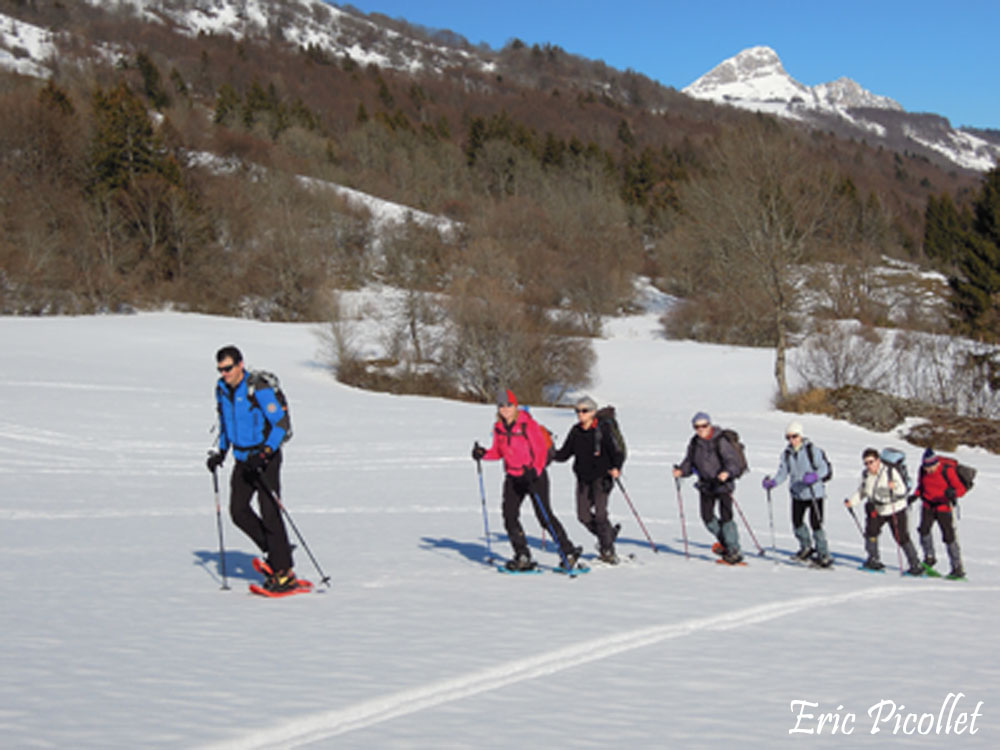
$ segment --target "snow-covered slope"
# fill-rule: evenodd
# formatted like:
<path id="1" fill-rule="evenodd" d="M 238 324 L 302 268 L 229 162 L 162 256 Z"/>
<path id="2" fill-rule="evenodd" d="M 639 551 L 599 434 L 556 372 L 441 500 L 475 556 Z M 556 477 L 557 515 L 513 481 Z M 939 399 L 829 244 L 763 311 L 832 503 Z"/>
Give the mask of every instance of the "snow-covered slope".
<path id="1" fill-rule="evenodd" d="M 784 486 L 773 494 L 774 537 L 760 479 L 775 470 L 789 416 L 771 410 L 771 352 L 662 340 L 654 315 L 609 321 L 610 338 L 597 342 L 597 399 L 616 404 L 630 447 L 623 483 L 658 547 L 654 554 L 620 492 L 612 496 L 612 514 L 624 525 L 618 548 L 636 561 L 571 580 L 552 574 L 517 578 L 494 573 L 486 555 L 508 553 L 499 509 L 500 471 L 494 463 L 484 465 L 488 539 L 470 446 L 489 439 L 492 406 L 361 392 L 335 383 L 318 360 L 313 327 L 160 312 L 121 317 L 0 319 L 0 514 L 3 605 L 0 609 L 0 745 L 12 748 L 488 748 L 752 748 L 869 746 L 994 748 L 1000 728 L 1000 674 L 990 659 L 1000 646 L 996 626 L 1000 572 L 995 553 L 1000 513 L 991 495 L 1000 475 L 1000 458 L 965 449 L 958 456 L 979 468 L 977 488 L 962 502 L 961 537 L 971 581 L 964 583 L 899 578 L 894 545 L 882 534 L 886 576 L 858 572 L 862 540 L 838 501 L 855 487 L 862 447 L 900 441 L 821 417 L 803 416 L 808 434 L 827 450 L 835 468 L 827 523 L 837 566 L 833 571 L 811 571 L 761 557 L 743 525 L 739 531 L 750 565 L 735 570 L 714 564 L 690 482 L 683 483 L 685 528 L 669 471 L 685 449 L 692 412 L 702 408 L 745 438 L 752 470 L 739 484 L 739 504 L 760 543 L 783 559 L 794 547 Z M 333 586 L 323 592 L 273 602 L 248 595 L 253 548 L 225 517 L 225 482 L 222 516 L 229 590 L 222 592 L 214 497 L 204 458 L 212 439 L 214 350 L 230 341 L 241 345 L 251 365 L 276 370 L 290 398 L 295 435 L 285 451 L 283 495 L 290 514 Z M 555 508 L 575 541 L 592 550 L 593 539 L 574 518 L 572 473 L 566 465 L 551 470 Z M 851 734 L 796 735 L 797 700 L 853 720 Z M 557 561 L 526 504 L 522 514 L 536 558 L 547 565 Z M 536 416 L 562 437 L 575 417 L 567 410 L 535 409 Z M 961 693 L 950 725 L 915 734 L 916 717 L 947 714 L 955 693 Z M 872 737 L 873 707 L 892 700 L 904 723 L 890 716 Z M 296 570 L 318 577 L 300 544 Z M 963 735 L 955 735 L 955 720 L 964 712 Z"/>
<path id="2" fill-rule="evenodd" d="M 961 129 L 955 129 L 943 118 L 924 115 L 909 116 L 896 100 L 869 92 L 858 83 L 846 77 L 811 87 L 798 82 L 786 71 L 777 53 L 770 47 L 758 46 L 747 49 L 724 61 L 682 90 L 693 97 L 807 122 L 818 127 L 840 126 L 862 137 L 875 136 L 949 161 L 965 168 L 982 171 L 991 169 L 1000 157 L 1000 144 Z"/>

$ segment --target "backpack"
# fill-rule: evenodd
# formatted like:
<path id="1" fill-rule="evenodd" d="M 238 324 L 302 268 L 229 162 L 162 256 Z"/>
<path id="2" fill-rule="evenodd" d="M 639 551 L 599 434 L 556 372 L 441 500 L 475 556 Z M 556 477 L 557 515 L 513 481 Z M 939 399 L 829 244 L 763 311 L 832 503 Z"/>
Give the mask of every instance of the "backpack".
<path id="1" fill-rule="evenodd" d="M 906 463 L 906 457 L 903 452 L 895 448 L 887 447 L 882 450 L 880 454 L 880 460 L 888 466 L 895 470 L 902 479 L 908 494 L 913 491 L 913 487 L 908 469 Z"/>
<path id="2" fill-rule="evenodd" d="M 966 491 L 970 490 L 974 486 L 974 481 L 977 471 L 975 468 L 959 463 L 957 460 L 948 458 L 940 458 L 943 467 L 951 467 Z M 948 481 L 947 476 L 945 472 L 945 480 Z"/>
<path id="3" fill-rule="evenodd" d="M 527 416 L 527 417 L 539 427 L 543 436 L 546 448 L 546 452 L 545 467 L 549 466 L 553 459 L 556 451 L 554 434 L 546 427 L 536 420 L 531 413 L 529 407 L 525 405 L 520 408 Z"/>
<path id="4" fill-rule="evenodd" d="M 261 409 L 260 404 L 256 397 L 256 390 L 261 389 L 272 389 L 275 399 L 283 411 L 283 415 L 277 423 L 286 431 L 282 441 L 282 445 L 292 438 L 292 428 L 287 397 L 281 388 L 279 379 L 274 373 L 263 370 L 254 370 L 249 372 L 247 383 L 247 397 L 256 408 Z M 272 427 L 272 421 L 265 419 L 265 441 Z"/>
<path id="5" fill-rule="evenodd" d="M 596 411 L 597 426 L 595 432 L 595 448 L 594 453 L 595 457 L 600 455 L 603 434 L 609 434 L 615 450 L 620 455 L 622 465 L 627 457 L 627 447 L 619 424 L 617 420 L 615 406 L 606 406 Z"/>
<path id="6" fill-rule="evenodd" d="M 827 472 L 824 476 L 819 478 L 821 482 L 825 483 L 831 480 L 833 475 L 833 469 L 832 465 L 824 451 L 821 447 L 819 451 L 828 468 Z M 818 469 L 814 454 L 814 445 L 810 442 L 805 444 L 805 448 L 810 465 L 814 472 Z M 786 471 L 790 470 L 790 464 L 791 448 L 786 448 L 785 452 L 786 462 Z"/>
<path id="7" fill-rule="evenodd" d="M 744 445 L 740 440 L 740 436 L 734 429 L 722 428 L 719 431 L 719 440 L 725 439 L 734 448 L 737 455 L 737 469 L 732 475 L 733 479 L 737 478 L 744 474 L 749 468 Z M 722 461 L 721 450 L 719 453 L 720 464 Z M 719 451 L 718 442 L 715 448 Z"/>

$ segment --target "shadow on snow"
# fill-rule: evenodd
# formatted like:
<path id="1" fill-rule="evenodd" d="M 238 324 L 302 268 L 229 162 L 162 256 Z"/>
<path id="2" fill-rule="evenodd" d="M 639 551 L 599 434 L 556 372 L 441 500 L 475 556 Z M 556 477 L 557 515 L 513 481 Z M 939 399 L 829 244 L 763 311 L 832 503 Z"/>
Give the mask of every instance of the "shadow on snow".
<path id="1" fill-rule="evenodd" d="M 259 582 L 261 577 L 254 569 L 252 563 L 256 556 L 241 551 L 225 550 L 225 572 L 227 578 L 241 579 L 255 582 Z M 222 569 L 220 563 L 220 555 L 218 550 L 194 550 L 194 564 L 203 567 L 209 575 L 221 584 L 222 580 Z"/>

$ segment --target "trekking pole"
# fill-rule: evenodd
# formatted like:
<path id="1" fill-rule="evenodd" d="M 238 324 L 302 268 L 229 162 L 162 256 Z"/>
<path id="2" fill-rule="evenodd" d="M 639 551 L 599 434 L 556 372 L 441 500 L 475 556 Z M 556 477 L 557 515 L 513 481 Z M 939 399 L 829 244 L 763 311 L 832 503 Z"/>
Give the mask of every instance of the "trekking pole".
<path id="1" fill-rule="evenodd" d="M 478 477 L 481 499 L 484 524 L 484 530 L 486 541 L 488 554 L 487 561 L 489 564 L 493 559 L 493 555 L 491 547 L 491 540 L 488 522 L 488 516 L 481 460 L 478 457 L 476 460 Z"/>
<path id="2" fill-rule="evenodd" d="M 230 590 L 227 582 L 225 558 L 225 551 L 223 541 L 223 535 L 221 517 L 219 484 L 217 474 L 217 469 L 213 467 L 212 472 L 214 491 L 217 526 L 219 541 L 220 567 L 221 567 L 222 583 L 221 590 Z"/>
<path id="3" fill-rule="evenodd" d="M 900 570 L 900 576 L 906 575 L 903 568 L 902 555 L 902 549 L 900 541 L 898 521 L 897 520 L 897 515 L 894 511 L 891 516 L 894 538 L 897 548 L 897 557 Z M 890 496 L 890 507 L 892 502 Z"/>
<path id="4" fill-rule="evenodd" d="M 675 481 L 679 510 L 679 515 L 682 528 L 682 532 L 684 543 L 685 555 L 688 560 L 690 559 L 688 540 L 682 497 L 680 481 L 680 477 L 675 477 Z"/>
<path id="5" fill-rule="evenodd" d="M 615 477 L 615 481 L 623 494 L 637 521 L 642 529 L 654 552 L 654 553 L 658 553 L 658 549 L 652 539 L 635 508 L 624 486 L 619 477 Z"/>
<path id="6" fill-rule="evenodd" d="M 765 556 L 765 550 L 759 543 L 742 510 L 733 493 L 730 496 L 734 506 L 737 510 L 752 539 L 757 547 L 759 556 Z"/>
<path id="7" fill-rule="evenodd" d="M 330 577 L 325 575 L 312 553 L 308 545 L 302 536 L 292 518 L 278 495 L 269 488 L 263 477 L 262 471 L 258 469 L 257 480 L 261 489 L 276 503 L 293 529 L 297 537 L 310 558 L 314 566 L 321 577 L 321 582 L 330 587 Z"/>
<path id="8" fill-rule="evenodd" d="M 564 568 L 569 574 L 570 570 L 568 563 L 568 559 L 563 551 L 550 520 L 548 513 L 546 511 L 538 493 L 532 491 L 531 494 L 538 508 L 546 526 L 551 534 L 560 556 Z"/>
<path id="9" fill-rule="evenodd" d="M 772 555 L 776 565 L 777 563 L 775 532 L 772 499 L 771 488 L 766 489 L 770 529 L 772 540 Z"/>
<path id="10" fill-rule="evenodd" d="M 859 533 L 864 539 L 864 532 L 855 512 L 853 507 L 848 505 L 844 505 L 852 517 L 859 531 Z"/>

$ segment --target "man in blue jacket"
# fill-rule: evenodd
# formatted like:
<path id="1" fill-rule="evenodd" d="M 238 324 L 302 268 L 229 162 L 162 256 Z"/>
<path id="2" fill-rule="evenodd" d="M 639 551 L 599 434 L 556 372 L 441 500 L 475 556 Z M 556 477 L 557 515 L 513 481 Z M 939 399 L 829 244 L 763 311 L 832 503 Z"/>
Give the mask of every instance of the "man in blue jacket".
<path id="1" fill-rule="evenodd" d="M 261 490 L 261 481 L 276 497 L 280 497 L 280 468 L 282 460 L 281 447 L 290 427 L 287 411 L 277 398 L 273 388 L 247 371 L 240 350 L 232 345 L 220 349 L 216 355 L 219 378 L 215 391 L 219 421 L 219 447 L 208 456 L 207 467 L 212 473 L 222 464 L 230 446 L 236 463 L 230 477 L 230 514 L 233 521 L 252 540 L 266 557 L 258 568 L 265 574 L 265 588 L 274 591 L 286 591 L 297 587 L 289 542 L 280 507 L 269 492 Z M 260 514 L 256 514 L 251 506 L 251 500 L 257 492 Z"/>

